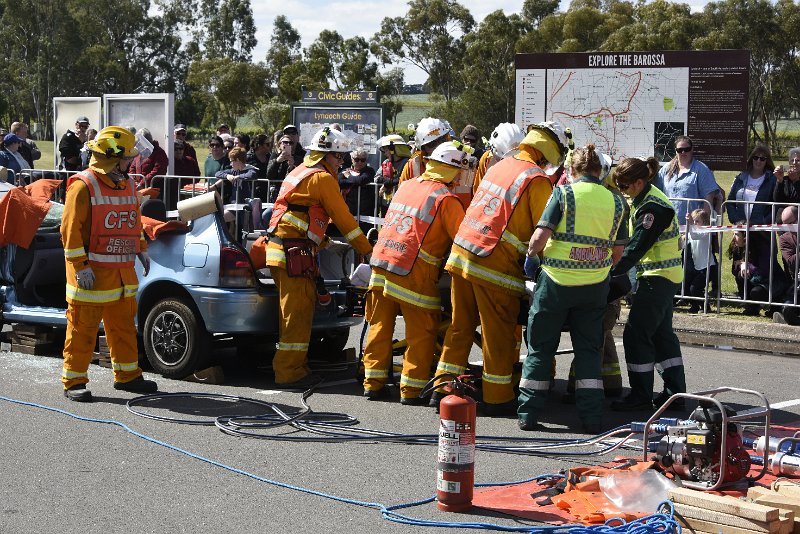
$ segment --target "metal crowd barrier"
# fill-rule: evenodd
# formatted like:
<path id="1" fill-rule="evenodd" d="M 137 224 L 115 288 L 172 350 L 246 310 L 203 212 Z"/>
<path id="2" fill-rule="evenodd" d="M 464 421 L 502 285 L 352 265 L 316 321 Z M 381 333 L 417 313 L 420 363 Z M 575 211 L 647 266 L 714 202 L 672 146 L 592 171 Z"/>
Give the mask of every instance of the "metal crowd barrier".
<path id="1" fill-rule="evenodd" d="M 794 273 L 786 273 L 781 266 L 784 261 L 777 262 L 780 251 L 776 249 L 778 234 L 787 231 L 797 232 L 797 223 L 789 225 L 775 224 L 786 203 L 737 200 L 726 200 L 721 207 L 721 213 L 714 215 L 709 226 L 695 226 L 694 231 L 719 236 L 719 257 L 715 257 L 717 268 L 717 295 L 711 295 L 708 288 L 710 280 L 710 269 L 707 268 L 704 296 L 700 297 L 689 295 L 684 271 L 684 278 L 678 298 L 691 301 L 702 301 L 704 314 L 708 312 L 711 299 L 716 300 L 716 310 L 719 314 L 723 302 L 736 305 L 753 304 L 763 306 L 800 306 L 798 299 L 798 261 L 794 266 Z M 752 232 L 769 232 L 770 236 L 769 271 L 767 283 L 767 301 L 750 299 L 751 283 L 748 276 L 743 279 L 742 297 L 738 297 L 738 284 L 736 298 L 722 295 L 722 276 L 726 258 L 725 251 L 722 246 L 722 237 L 726 232 L 744 231 L 745 237 L 744 261 L 749 257 Z M 745 221 L 741 224 L 735 224 L 741 221 L 732 221 L 727 225 L 722 225 L 723 216 L 730 206 L 745 205 Z M 770 213 L 768 220 L 774 224 L 761 224 L 752 222 L 752 212 L 755 205 L 767 206 Z M 773 287 L 776 277 L 783 277 L 787 284 L 791 284 L 792 294 L 791 302 L 785 302 L 788 291 L 778 295 L 774 294 Z M 683 221 L 679 221 L 684 238 L 683 260 L 685 266 L 688 247 L 688 228 Z M 682 198 L 670 198 L 673 203 L 682 202 L 704 203 L 706 209 L 711 210 L 711 204 L 705 200 Z M 713 253 L 713 242 L 709 240 L 709 258 Z M 800 250 L 800 242 L 796 247 L 796 255 Z M 800 204 L 790 204 L 799 208 Z"/>
<path id="2" fill-rule="evenodd" d="M 69 171 L 61 169 L 29 169 L 23 169 L 18 173 L 17 184 L 19 186 L 28 185 L 40 179 L 50 179 L 61 180 L 63 183 L 63 187 L 59 187 L 52 195 L 51 200 L 63 204 L 65 200 L 66 190 L 66 180 L 72 175 L 82 171 Z M 143 181 L 144 176 L 137 174 L 130 174 L 133 179 L 138 178 Z"/>

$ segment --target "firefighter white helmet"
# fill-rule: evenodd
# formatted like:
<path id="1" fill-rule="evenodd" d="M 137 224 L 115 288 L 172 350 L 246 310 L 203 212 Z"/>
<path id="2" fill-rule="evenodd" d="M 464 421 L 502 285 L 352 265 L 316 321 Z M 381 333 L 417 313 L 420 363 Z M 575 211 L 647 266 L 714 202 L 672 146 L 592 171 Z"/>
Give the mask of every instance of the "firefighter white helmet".
<path id="1" fill-rule="evenodd" d="M 351 148 L 349 139 L 344 133 L 325 127 L 316 133 L 308 146 L 304 147 L 307 150 L 321 152 L 349 152 Z"/>
<path id="2" fill-rule="evenodd" d="M 443 142 L 435 148 L 431 154 L 427 159 L 440 162 L 454 167 L 465 168 L 469 165 L 470 153 L 463 144 L 454 142 Z"/>
<path id="3" fill-rule="evenodd" d="M 416 145 L 418 149 L 442 137 L 450 134 L 451 128 L 447 121 L 430 117 L 428 117 L 421 120 L 417 126 L 415 135 Z"/>
<path id="4" fill-rule="evenodd" d="M 409 145 L 403 138 L 403 137 L 397 134 L 390 134 L 380 138 L 377 142 L 379 148 L 384 148 L 393 145 Z"/>
<path id="5" fill-rule="evenodd" d="M 493 131 L 488 142 L 488 144 L 495 158 L 499 160 L 505 158 L 510 151 L 517 149 L 525 134 L 517 124 L 505 122 L 498 125 Z"/>

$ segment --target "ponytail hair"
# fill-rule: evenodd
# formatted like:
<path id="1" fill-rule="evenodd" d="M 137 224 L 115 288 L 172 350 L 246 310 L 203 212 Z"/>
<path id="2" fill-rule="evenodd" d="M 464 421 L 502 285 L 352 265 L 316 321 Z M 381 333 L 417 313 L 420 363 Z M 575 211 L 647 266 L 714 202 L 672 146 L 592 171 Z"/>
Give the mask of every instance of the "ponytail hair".
<path id="1" fill-rule="evenodd" d="M 589 144 L 584 147 L 575 149 L 572 154 L 571 166 L 574 172 L 573 174 L 599 176 L 602 170 L 602 165 L 594 144 Z"/>
<path id="2" fill-rule="evenodd" d="M 654 157 L 650 157 L 646 160 L 642 160 L 638 158 L 626 158 L 617 165 L 615 172 L 615 182 L 620 183 L 631 184 L 637 180 L 642 179 L 650 183 L 658 172 L 660 165 L 659 161 Z"/>

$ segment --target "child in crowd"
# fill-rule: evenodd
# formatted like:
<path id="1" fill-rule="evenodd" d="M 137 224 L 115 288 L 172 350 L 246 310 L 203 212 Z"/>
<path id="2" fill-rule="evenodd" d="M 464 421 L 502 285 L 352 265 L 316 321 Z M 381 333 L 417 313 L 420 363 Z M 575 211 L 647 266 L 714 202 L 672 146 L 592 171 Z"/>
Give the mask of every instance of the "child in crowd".
<path id="1" fill-rule="evenodd" d="M 706 226 L 710 224 L 710 215 L 705 209 L 696 209 L 686 214 L 686 222 L 687 228 L 684 284 L 686 294 L 695 297 L 704 297 L 707 289 L 707 280 L 711 282 L 712 295 L 717 295 L 718 275 L 718 268 L 713 248 L 712 233 L 699 232 L 696 226 Z M 691 300 L 689 313 L 698 313 L 702 307 L 702 301 L 696 300 Z"/>
<path id="2" fill-rule="evenodd" d="M 739 297 L 746 300 L 768 302 L 770 295 L 770 269 L 772 269 L 772 301 L 780 303 L 788 284 L 785 274 L 777 262 L 774 251 L 770 245 L 771 236 L 768 232 L 749 231 L 749 244 L 746 245 L 747 235 L 744 231 L 735 231 L 728 249 L 728 256 L 731 260 L 731 270 L 736 280 Z M 758 315 L 761 307 L 758 303 L 744 304 L 743 314 L 748 315 Z M 745 279 L 747 283 L 747 292 L 745 296 Z"/>

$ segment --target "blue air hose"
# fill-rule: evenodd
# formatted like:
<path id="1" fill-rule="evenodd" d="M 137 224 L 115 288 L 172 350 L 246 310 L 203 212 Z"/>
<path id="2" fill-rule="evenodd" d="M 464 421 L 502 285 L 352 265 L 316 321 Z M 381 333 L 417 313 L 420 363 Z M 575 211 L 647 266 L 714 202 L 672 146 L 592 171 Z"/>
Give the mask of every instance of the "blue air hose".
<path id="1" fill-rule="evenodd" d="M 594 526 L 572 525 L 546 526 L 509 526 L 491 523 L 475 522 L 451 522 L 420 519 L 397 513 L 396 510 L 400 510 L 431 503 L 436 498 L 431 498 L 389 506 L 380 503 L 350 499 L 261 477 L 254 474 L 190 452 L 184 449 L 137 432 L 125 424 L 113 420 L 84 417 L 61 409 L 0 396 L 0 400 L 23 406 L 33 407 L 61 414 L 80 421 L 114 425 L 139 438 L 225 470 L 271 485 L 325 498 L 346 504 L 374 509 L 380 512 L 383 518 L 398 523 L 410 525 L 449 528 L 482 529 L 509 532 L 526 532 L 532 534 L 596 534 L 600 533 L 629 534 L 656 534 L 681 533 L 681 528 L 674 516 L 674 510 L 670 502 L 666 502 L 659 506 L 659 513 L 629 522 L 618 519 L 611 519 L 603 525 Z M 560 475 L 544 475 L 514 483 L 521 483 L 562 476 Z M 478 484 L 478 486 L 509 485 L 505 483 Z"/>

